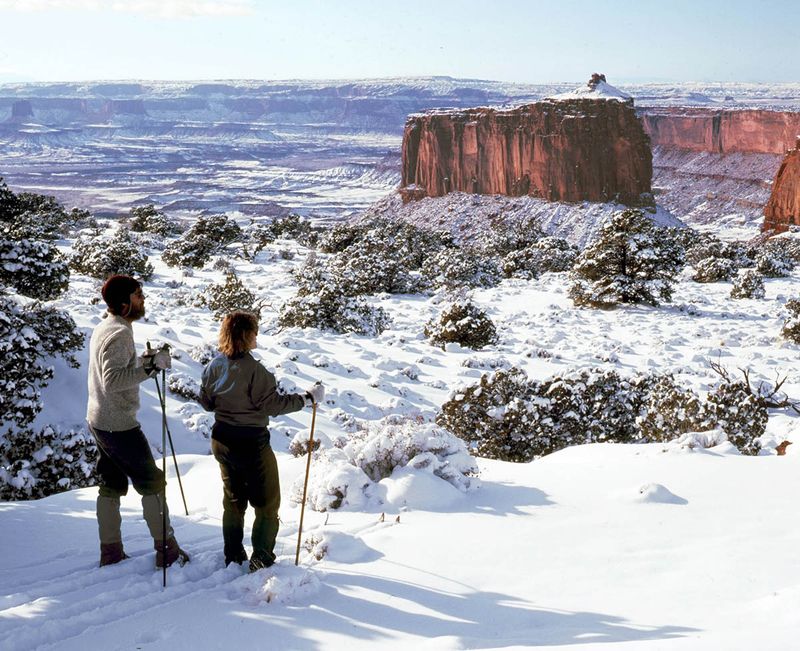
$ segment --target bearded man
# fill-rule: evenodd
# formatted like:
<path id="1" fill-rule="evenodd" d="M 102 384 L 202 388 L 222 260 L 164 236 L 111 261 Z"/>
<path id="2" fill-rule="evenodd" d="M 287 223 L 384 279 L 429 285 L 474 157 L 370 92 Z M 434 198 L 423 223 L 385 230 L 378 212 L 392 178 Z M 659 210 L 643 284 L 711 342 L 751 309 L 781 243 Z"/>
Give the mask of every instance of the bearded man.
<path id="1" fill-rule="evenodd" d="M 148 442 L 136 417 L 139 407 L 139 384 L 172 365 L 167 350 L 150 351 L 137 358 L 134 341 L 132 323 L 145 315 L 145 299 L 141 283 L 131 276 L 114 275 L 102 287 L 102 296 L 108 308 L 103 320 L 92 332 L 89 351 L 87 423 L 98 447 L 97 473 L 99 478 L 99 495 L 97 499 L 97 517 L 101 550 L 100 566 L 111 565 L 128 558 L 123 547 L 121 531 L 120 497 L 127 493 L 129 480 L 141 497 L 143 516 L 154 542 L 157 567 L 169 566 L 177 561 L 182 565 L 189 560 L 188 555 L 179 547 L 170 524 L 165 496 L 165 476 L 156 465 Z"/>

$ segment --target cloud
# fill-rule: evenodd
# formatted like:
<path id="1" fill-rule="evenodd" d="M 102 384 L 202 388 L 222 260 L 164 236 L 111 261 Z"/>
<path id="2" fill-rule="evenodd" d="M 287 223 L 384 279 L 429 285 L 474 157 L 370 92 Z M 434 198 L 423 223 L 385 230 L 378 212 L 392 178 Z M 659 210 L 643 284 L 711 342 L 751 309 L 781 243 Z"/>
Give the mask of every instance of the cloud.
<path id="1" fill-rule="evenodd" d="M 255 10 L 254 0 L 0 0 L 0 11 L 35 12 L 54 11 L 52 10 L 134 14 L 146 17 L 190 18 L 201 16 L 241 16 L 253 14 Z"/>

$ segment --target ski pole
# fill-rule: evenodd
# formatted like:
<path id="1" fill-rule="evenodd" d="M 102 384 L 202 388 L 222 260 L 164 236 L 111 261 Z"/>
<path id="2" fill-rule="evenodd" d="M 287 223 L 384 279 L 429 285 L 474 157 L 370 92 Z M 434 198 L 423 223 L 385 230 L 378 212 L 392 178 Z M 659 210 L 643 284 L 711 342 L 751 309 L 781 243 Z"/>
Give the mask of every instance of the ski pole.
<path id="1" fill-rule="evenodd" d="M 163 481 L 161 510 L 162 510 L 162 566 L 163 580 L 162 586 L 165 590 L 167 583 L 167 566 L 166 562 L 167 552 L 167 539 L 166 532 L 167 528 L 166 485 L 166 456 L 165 452 L 166 442 L 166 419 L 162 417 L 162 465 Z"/>
<path id="2" fill-rule="evenodd" d="M 313 441 L 317 404 L 312 397 L 312 419 L 309 439 L 308 444 L 308 452 L 303 491 L 303 496 L 301 504 L 301 510 L 295 563 L 296 567 L 299 563 L 299 558 L 302 534 L 302 530 L 308 483 L 313 445 Z"/>
<path id="3" fill-rule="evenodd" d="M 167 423 L 165 398 L 166 394 L 166 372 L 162 369 L 162 383 L 164 387 L 163 395 L 159 384 L 157 376 L 155 377 L 158 395 L 162 411 L 162 426 L 165 431 L 171 452 L 182 499 L 186 515 L 189 516 L 188 508 L 183 487 L 175 452 L 170 430 Z M 166 447 L 161 448 L 165 457 L 166 455 Z"/>

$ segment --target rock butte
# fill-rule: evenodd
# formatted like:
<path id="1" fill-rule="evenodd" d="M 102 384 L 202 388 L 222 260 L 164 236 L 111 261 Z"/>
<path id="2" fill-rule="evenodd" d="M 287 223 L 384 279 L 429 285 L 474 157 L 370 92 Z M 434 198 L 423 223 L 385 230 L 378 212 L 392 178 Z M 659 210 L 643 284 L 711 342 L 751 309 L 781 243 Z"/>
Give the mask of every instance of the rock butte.
<path id="1" fill-rule="evenodd" d="M 587 88 L 557 97 L 507 110 L 485 108 L 451 111 L 436 111 L 410 116 L 405 127 L 402 150 L 403 156 L 401 192 L 406 200 L 428 196 L 441 196 L 451 191 L 517 196 L 530 195 L 554 201 L 575 202 L 585 200 L 601 202 L 615 200 L 631 205 L 651 204 L 652 155 L 649 140 L 633 107 L 633 101 L 606 83 L 603 75 L 594 75 Z"/>
<path id="2" fill-rule="evenodd" d="M 798 137 L 795 148 L 788 151 L 778 171 L 773 186 L 772 193 L 765 209 L 764 230 L 786 231 L 790 225 L 800 225 L 800 137 Z"/>

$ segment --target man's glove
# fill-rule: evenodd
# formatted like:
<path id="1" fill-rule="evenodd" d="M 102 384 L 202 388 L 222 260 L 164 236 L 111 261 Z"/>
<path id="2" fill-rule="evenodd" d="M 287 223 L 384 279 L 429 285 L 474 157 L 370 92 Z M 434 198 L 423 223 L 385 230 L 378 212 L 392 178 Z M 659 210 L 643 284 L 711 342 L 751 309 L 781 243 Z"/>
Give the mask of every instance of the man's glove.
<path id="1" fill-rule="evenodd" d="M 157 350 L 150 348 L 148 343 L 148 347 L 141 357 L 143 367 L 148 374 L 152 374 L 158 370 L 163 370 L 171 368 L 171 358 L 167 348 L 162 348 Z"/>
<path id="2" fill-rule="evenodd" d="M 325 393 L 325 388 L 321 382 L 317 382 L 313 387 L 306 392 L 306 397 L 310 400 L 312 404 L 319 404 L 323 401 Z"/>
<path id="3" fill-rule="evenodd" d="M 161 370 L 171 369 L 171 357 L 167 349 L 161 348 L 163 349 L 158 350 L 153 357 L 153 364 L 156 369 Z"/>

